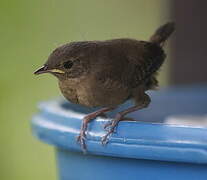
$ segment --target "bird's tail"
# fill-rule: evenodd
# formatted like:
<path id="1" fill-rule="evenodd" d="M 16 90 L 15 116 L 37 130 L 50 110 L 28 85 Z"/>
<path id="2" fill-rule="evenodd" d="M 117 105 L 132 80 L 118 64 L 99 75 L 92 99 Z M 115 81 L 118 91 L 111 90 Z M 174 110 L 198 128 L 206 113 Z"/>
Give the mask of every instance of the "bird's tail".
<path id="1" fill-rule="evenodd" d="M 158 28 L 152 36 L 151 35 L 150 42 L 158 44 L 161 46 L 163 46 L 164 43 L 173 32 L 175 29 L 175 23 L 173 22 L 169 22 L 165 24 Z"/>

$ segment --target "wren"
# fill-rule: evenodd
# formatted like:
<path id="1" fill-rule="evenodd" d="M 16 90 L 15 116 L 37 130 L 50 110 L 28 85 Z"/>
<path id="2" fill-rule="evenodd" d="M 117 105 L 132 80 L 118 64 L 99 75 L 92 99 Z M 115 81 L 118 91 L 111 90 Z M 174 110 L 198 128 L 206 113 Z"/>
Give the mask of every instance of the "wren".
<path id="1" fill-rule="evenodd" d="M 149 96 L 145 92 L 148 90 L 154 89 L 158 86 L 158 82 L 156 76 L 159 69 L 163 63 L 166 56 L 163 49 L 163 46 L 165 42 L 174 30 L 174 22 L 169 22 L 159 28 L 151 37 L 148 41 L 142 41 L 128 38 L 107 40 L 103 41 L 92 41 L 72 42 L 61 46 L 55 49 L 50 55 L 44 66 L 37 70 L 34 74 L 50 73 L 58 79 L 60 89 L 64 97 L 70 102 L 89 107 L 101 107 L 98 111 L 92 113 L 85 116 L 83 120 L 79 135 L 77 139 L 84 151 L 86 151 L 86 135 L 88 124 L 89 122 L 99 116 L 105 115 L 105 113 L 111 111 L 121 104 L 130 99 L 134 100 L 134 106 L 133 106 L 118 113 L 111 122 L 104 126 L 107 131 L 106 135 L 102 138 L 102 144 L 106 144 L 110 135 L 112 134 L 120 121 L 127 120 L 126 116 L 127 114 L 147 107 L 151 101 Z"/>

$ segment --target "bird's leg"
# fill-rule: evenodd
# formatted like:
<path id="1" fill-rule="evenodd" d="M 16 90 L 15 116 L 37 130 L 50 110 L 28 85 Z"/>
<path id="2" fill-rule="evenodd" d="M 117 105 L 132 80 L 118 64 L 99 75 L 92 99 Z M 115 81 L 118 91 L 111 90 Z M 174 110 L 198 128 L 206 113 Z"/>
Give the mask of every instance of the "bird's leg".
<path id="1" fill-rule="evenodd" d="M 110 111 L 114 109 L 115 108 L 109 107 L 105 107 L 107 108 L 103 108 L 99 110 L 89 114 L 85 116 L 82 122 L 81 127 L 80 133 L 78 137 L 77 138 L 77 142 L 80 143 L 81 147 L 84 153 L 85 151 L 86 153 L 86 148 L 87 150 L 85 141 L 86 139 L 86 133 L 88 125 L 89 122 L 96 118 L 96 117 L 106 115 L 103 113 Z"/>
<path id="2" fill-rule="evenodd" d="M 102 141 L 101 140 L 102 144 L 102 145 L 106 145 L 108 141 L 109 136 L 114 133 L 115 129 L 120 121 L 126 120 L 125 119 L 125 115 L 126 115 L 130 113 L 141 109 L 147 107 L 150 102 L 150 99 L 148 95 L 146 94 L 144 94 L 143 97 L 143 101 L 142 101 L 136 105 L 120 112 L 118 113 L 117 114 L 113 120 L 112 121 L 110 125 L 107 125 L 108 129 L 109 129 L 105 136 L 103 136 Z"/>

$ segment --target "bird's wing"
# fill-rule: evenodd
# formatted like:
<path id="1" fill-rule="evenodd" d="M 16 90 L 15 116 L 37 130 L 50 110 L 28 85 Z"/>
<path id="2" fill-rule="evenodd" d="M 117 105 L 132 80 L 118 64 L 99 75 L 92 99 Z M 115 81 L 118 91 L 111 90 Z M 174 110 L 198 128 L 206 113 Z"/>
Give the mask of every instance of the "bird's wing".
<path id="1" fill-rule="evenodd" d="M 106 87 L 111 87 L 117 86 L 117 88 L 134 88 L 141 84 L 153 74 L 157 71 L 164 61 L 165 55 L 161 47 L 155 44 L 149 42 L 139 41 L 135 41 L 135 43 L 126 44 L 122 44 L 118 46 L 112 46 L 106 47 L 101 55 L 96 67 L 93 68 L 96 78 L 100 83 L 106 84 Z"/>
<path id="2" fill-rule="evenodd" d="M 160 67 L 164 61 L 165 57 L 164 51 L 163 51 L 161 47 L 155 44 L 147 42 L 140 42 L 140 46 L 142 46 L 143 47 L 141 53 L 137 53 L 137 55 L 128 57 L 132 65 L 131 70 L 131 77 L 129 80 L 132 87 L 135 87 L 146 82 Z"/>

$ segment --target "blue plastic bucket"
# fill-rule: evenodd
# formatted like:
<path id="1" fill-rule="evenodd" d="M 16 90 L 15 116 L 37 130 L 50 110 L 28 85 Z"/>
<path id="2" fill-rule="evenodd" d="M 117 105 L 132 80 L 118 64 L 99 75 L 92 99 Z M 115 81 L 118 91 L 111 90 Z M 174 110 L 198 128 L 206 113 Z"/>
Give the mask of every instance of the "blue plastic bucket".
<path id="1" fill-rule="evenodd" d="M 194 126 L 189 125 L 167 124 L 165 122 L 168 117 L 183 115 L 199 116 L 203 116 L 207 114 L 207 86 L 198 86 L 191 88 L 175 88 L 164 90 L 157 92 L 149 92 L 152 99 L 151 105 L 147 108 L 131 114 L 131 116 L 144 122 L 120 122 L 115 134 L 111 136 L 109 142 L 106 146 L 102 146 L 100 142 L 102 136 L 106 133 L 103 129 L 104 124 L 108 122 L 108 119 L 98 118 L 89 125 L 87 144 L 88 152 L 86 155 L 82 153 L 80 146 L 76 141 L 76 138 L 79 133 L 82 119 L 84 115 L 95 110 L 68 103 L 62 99 L 41 103 L 40 106 L 40 113 L 33 118 L 32 124 L 33 132 L 39 139 L 56 147 L 57 155 L 57 160 L 60 180 L 110 180 L 114 179 L 123 180 L 146 180 L 175 179 L 202 180 L 207 179 L 207 128 L 202 124 Z M 117 112 L 129 106 L 132 102 L 127 102 L 110 114 L 111 118 Z"/>

